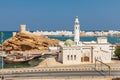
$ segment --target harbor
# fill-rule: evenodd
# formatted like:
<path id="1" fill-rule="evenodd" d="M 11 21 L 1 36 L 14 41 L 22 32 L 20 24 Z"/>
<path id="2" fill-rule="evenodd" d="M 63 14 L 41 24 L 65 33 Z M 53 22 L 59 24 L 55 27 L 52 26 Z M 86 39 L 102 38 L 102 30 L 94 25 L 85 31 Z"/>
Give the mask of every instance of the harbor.
<path id="1" fill-rule="evenodd" d="M 13 51 L 12 54 L 8 54 L 4 52 L 2 56 L 2 54 L 0 54 L 1 58 L 0 60 L 1 60 L 3 56 L 4 67 L 7 68 L 11 68 L 11 66 L 15 67 L 19 66 L 17 67 L 21 66 L 22 68 L 22 64 L 25 68 L 25 64 L 27 68 L 28 66 L 31 67 L 29 63 L 30 62 L 35 62 L 40 63 L 40 61 L 41 61 L 47 57 L 52 56 L 56 56 L 57 54 L 57 52 L 53 51 L 55 52 L 51 51 L 53 52 L 47 51 L 34 51 L 28 52 L 30 51 L 26 52 L 28 51 L 24 52 L 19 52 L 21 51 L 17 52 L 15 50 L 13 54 Z M 11 65 L 10 67 L 8 66 Z"/>

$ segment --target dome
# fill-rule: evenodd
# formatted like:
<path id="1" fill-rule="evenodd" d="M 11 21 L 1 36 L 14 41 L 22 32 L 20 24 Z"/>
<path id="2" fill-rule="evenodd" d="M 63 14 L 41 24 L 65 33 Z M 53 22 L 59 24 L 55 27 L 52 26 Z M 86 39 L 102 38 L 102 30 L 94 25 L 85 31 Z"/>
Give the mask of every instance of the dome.
<path id="1" fill-rule="evenodd" d="M 74 42 L 70 39 L 69 39 L 65 41 L 65 45 L 74 45 Z"/>

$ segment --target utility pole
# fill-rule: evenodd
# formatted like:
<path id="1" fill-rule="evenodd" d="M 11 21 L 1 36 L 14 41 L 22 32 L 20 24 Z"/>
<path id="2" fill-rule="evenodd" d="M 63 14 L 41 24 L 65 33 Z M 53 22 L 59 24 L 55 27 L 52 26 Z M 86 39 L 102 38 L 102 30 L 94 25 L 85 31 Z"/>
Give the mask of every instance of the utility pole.
<path id="1" fill-rule="evenodd" d="M 4 80 L 4 74 L 3 67 L 4 69 L 3 58 L 3 38 L 4 34 L 5 33 L 1 32 L 1 41 L 2 47 L 1 45 L 2 53 L 2 68 L 1 72 L 2 76 L 1 74 L 1 80 Z"/>

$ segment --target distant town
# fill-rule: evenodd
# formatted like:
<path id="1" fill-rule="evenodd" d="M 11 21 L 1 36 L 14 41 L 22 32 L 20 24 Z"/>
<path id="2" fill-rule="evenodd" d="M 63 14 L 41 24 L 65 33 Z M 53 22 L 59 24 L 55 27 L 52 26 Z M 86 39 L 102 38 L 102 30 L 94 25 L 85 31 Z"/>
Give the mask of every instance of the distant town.
<path id="1" fill-rule="evenodd" d="M 111 30 L 105 31 L 107 30 L 103 31 L 82 31 L 80 32 L 80 36 L 120 36 L 120 31 Z M 74 36 L 74 32 L 65 30 L 57 31 L 41 31 L 38 30 L 33 32 L 35 34 L 41 35 L 54 36 Z"/>

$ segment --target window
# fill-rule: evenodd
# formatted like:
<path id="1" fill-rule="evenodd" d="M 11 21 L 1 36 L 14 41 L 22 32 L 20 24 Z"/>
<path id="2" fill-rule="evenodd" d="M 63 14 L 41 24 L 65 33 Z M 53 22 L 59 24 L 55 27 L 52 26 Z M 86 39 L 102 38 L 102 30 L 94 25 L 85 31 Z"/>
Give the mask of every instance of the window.
<path id="1" fill-rule="evenodd" d="M 76 28 L 77 30 L 77 27 Z"/>
<path id="2" fill-rule="evenodd" d="M 73 55 L 71 55 L 71 60 L 73 60 Z"/>
<path id="3" fill-rule="evenodd" d="M 69 55 L 67 55 L 67 60 L 69 60 Z"/>
<path id="4" fill-rule="evenodd" d="M 77 45 L 77 42 L 76 43 Z"/>
<path id="5" fill-rule="evenodd" d="M 76 55 L 74 55 L 74 60 L 76 60 Z"/>

